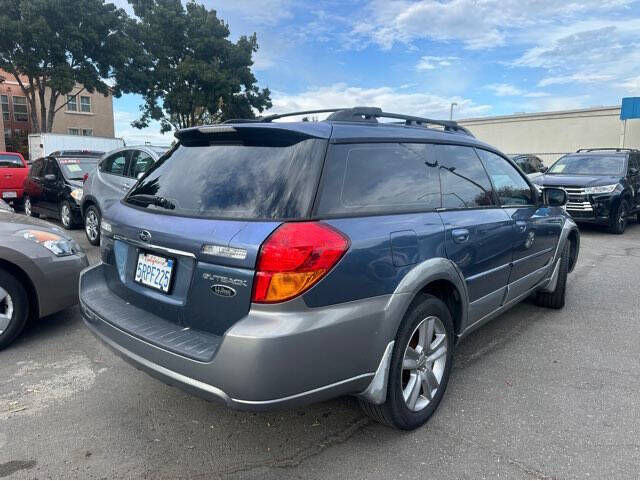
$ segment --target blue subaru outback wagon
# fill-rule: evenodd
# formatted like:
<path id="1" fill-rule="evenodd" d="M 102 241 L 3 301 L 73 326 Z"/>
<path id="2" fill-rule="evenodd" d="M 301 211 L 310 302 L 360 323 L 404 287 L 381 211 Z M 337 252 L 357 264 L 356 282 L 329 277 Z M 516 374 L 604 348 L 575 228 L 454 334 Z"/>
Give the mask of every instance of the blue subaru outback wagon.
<path id="1" fill-rule="evenodd" d="M 387 113 L 378 108 L 362 107 L 336 110 L 321 122 L 272 122 L 285 114 L 180 130 L 176 135 L 179 142 L 139 180 L 123 200 L 106 210 L 102 224 L 101 263 L 84 271 L 80 281 L 81 309 L 87 326 L 122 358 L 163 381 L 209 399 L 220 399 L 233 408 L 251 410 L 281 408 L 346 395 L 358 395 L 365 412 L 379 421 L 404 430 L 421 426 L 433 413 L 443 397 L 451 371 L 454 347 L 461 338 L 532 294 L 542 307 L 561 308 L 565 301 L 567 274 L 574 268 L 579 252 L 579 231 L 563 208 L 568 196 L 563 189 L 537 190 L 508 158 L 455 123 Z"/>

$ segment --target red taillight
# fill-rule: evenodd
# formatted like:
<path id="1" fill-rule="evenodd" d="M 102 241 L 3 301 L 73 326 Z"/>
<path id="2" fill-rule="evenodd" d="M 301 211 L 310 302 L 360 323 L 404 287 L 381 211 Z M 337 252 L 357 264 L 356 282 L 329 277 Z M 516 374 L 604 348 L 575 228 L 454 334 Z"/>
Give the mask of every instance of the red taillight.
<path id="1" fill-rule="evenodd" d="M 315 222 L 284 223 L 264 241 L 259 253 L 253 289 L 252 301 L 262 303 L 281 302 L 296 297 L 314 285 L 335 265 L 348 249 L 350 241 L 344 234 L 325 224 Z"/>
<path id="2" fill-rule="evenodd" d="M 86 172 L 83 176 L 83 185 L 86 182 L 89 176 L 88 172 L 87 174 Z"/>

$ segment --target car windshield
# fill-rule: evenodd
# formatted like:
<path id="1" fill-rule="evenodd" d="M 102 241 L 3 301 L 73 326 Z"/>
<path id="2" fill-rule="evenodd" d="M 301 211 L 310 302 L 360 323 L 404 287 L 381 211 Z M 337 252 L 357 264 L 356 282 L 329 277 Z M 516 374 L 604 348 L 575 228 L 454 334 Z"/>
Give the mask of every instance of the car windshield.
<path id="1" fill-rule="evenodd" d="M 180 145 L 152 167 L 124 200 L 129 205 L 175 215 L 214 218 L 265 219 L 287 219 L 298 218 L 308 215 L 315 192 L 327 141 L 315 139 L 307 139 L 288 145 L 248 145 L 202 144 L 191 146 Z"/>
<path id="2" fill-rule="evenodd" d="M 82 180 L 84 176 L 95 168 L 98 162 L 99 158 L 59 158 L 58 162 L 65 178 L 72 180 Z"/>
<path id="3" fill-rule="evenodd" d="M 0 154 L 0 168 L 20 168 L 25 167 L 21 159 L 18 155 L 10 154 Z"/>
<path id="4" fill-rule="evenodd" d="M 548 174 L 554 174 L 585 175 L 623 175 L 625 166 L 625 157 L 621 155 L 598 155 L 591 154 L 587 155 L 569 155 L 561 158 L 549 169 Z"/>

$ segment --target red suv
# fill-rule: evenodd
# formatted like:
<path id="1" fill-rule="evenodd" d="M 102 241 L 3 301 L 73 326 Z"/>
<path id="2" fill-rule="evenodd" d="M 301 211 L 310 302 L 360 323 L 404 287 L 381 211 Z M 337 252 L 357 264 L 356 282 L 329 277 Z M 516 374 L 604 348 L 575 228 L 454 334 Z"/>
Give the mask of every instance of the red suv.
<path id="1" fill-rule="evenodd" d="M 23 157 L 20 153 L 10 152 L 0 152 L 0 199 L 8 202 L 21 200 L 23 196 L 23 184 L 28 175 L 29 169 Z"/>

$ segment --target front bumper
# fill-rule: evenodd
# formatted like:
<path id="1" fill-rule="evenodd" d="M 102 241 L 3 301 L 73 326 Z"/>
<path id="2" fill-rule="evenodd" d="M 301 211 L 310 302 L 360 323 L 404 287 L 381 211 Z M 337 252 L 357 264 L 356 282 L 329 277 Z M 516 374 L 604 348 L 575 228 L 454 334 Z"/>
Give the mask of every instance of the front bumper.
<path id="1" fill-rule="evenodd" d="M 78 280 L 81 271 L 89 265 L 86 254 L 82 253 L 61 257 L 51 255 L 35 259 L 34 263 L 40 274 L 36 284 L 38 295 L 39 313 L 40 317 L 52 314 L 78 303 Z"/>
<path id="2" fill-rule="evenodd" d="M 210 400 L 222 400 L 231 408 L 246 410 L 263 410 L 295 406 L 361 392 L 370 384 L 388 342 L 379 335 L 388 313 L 385 309 L 390 297 L 385 296 L 320 308 L 309 309 L 300 298 L 277 305 L 253 305 L 247 315 L 235 324 L 222 336 L 188 330 L 129 304 L 114 293 L 105 282 L 105 269 L 113 268 L 104 263 L 83 271 L 80 280 L 80 304 L 84 321 L 92 332 L 123 359 L 168 384 Z"/>

